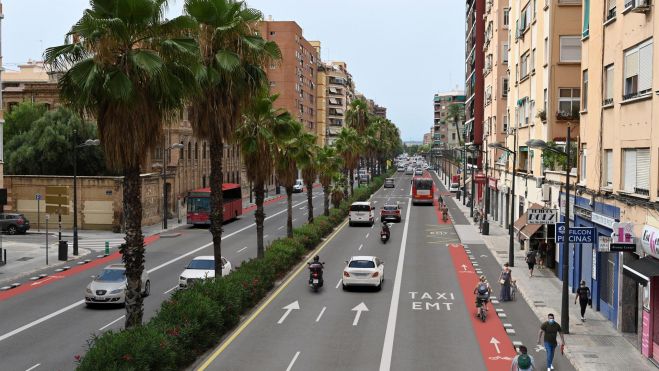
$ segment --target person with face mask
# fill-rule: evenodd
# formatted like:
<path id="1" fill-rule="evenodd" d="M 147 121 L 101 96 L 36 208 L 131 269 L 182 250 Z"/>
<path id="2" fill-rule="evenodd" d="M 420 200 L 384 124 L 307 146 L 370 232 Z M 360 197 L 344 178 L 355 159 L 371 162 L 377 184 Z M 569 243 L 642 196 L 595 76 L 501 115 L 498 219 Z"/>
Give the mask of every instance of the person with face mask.
<path id="1" fill-rule="evenodd" d="M 540 331 L 538 337 L 538 344 L 541 344 L 541 339 L 544 333 L 544 346 L 546 351 L 547 357 L 547 371 L 554 370 L 553 361 L 555 350 L 558 344 L 557 341 L 557 336 L 560 335 L 562 345 L 565 346 L 565 341 L 563 335 L 561 327 L 557 322 L 555 322 L 554 316 L 551 312 L 548 316 L 548 320 L 541 325 Z"/>
<path id="2" fill-rule="evenodd" d="M 590 290 L 586 285 L 585 281 L 583 279 L 580 283 L 580 287 L 576 290 L 575 303 L 576 304 L 578 298 L 580 304 L 581 312 L 581 318 L 582 322 L 585 321 L 585 311 L 591 297 Z"/>

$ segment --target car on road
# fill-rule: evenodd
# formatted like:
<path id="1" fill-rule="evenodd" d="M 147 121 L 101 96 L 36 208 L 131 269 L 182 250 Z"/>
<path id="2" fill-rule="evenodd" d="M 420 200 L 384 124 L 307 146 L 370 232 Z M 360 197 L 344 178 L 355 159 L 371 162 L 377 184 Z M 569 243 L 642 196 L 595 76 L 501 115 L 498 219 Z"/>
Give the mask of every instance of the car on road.
<path id="1" fill-rule="evenodd" d="M 405 167 L 403 166 L 398 166 L 397 171 L 399 172 L 403 172 L 405 171 Z"/>
<path id="2" fill-rule="evenodd" d="M 395 179 L 393 178 L 386 178 L 384 184 L 384 188 L 395 188 Z"/>
<path id="3" fill-rule="evenodd" d="M 380 258 L 373 256 L 352 256 L 349 261 L 346 261 L 346 267 L 344 268 L 341 281 L 343 290 L 347 290 L 350 286 L 370 286 L 380 290 L 384 279 L 383 273 L 384 263 Z"/>
<path id="4" fill-rule="evenodd" d="M 386 204 L 381 208 L 380 219 L 383 221 L 392 220 L 397 222 L 401 222 L 401 207 L 397 204 Z"/>
<path id="5" fill-rule="evenodd" d="M 192 259 L 192 261 L 188 264 L 183 272 L 179 276 L 179 288 L 186 288 L 190 286 L 195 282 L 215 277 L 215 267 L 214 256 L 199 256 Z M 226 258 L 222 257 L 222 277 L 227 276 L 232 270 L 232 265 Z"/>
<path id="6" fill-rule="evenodd" d="M 420 168 L 417 168 L 415 171 L 414 175 L 417 176 L 422 176 L 424 174 L 424 170 Z"/>
<path id="7" fill-rule="evenodd" d="M 124 264 L 112 264 L 105 267 L 101 273 L 97 276 L 92 276 L 93 280 L 87 286 L 85 290 L 85 305 L 90 306 L 97 304 L 125 304 L 125 292 L 127 284 L 126 270 Z M 150 293 L 150 281 L 148 272 L 144 270 L 141 277 L 142 296 L 147 297 Z"/>
<path id="8" fill-rule="evenodd" d="M 10 235 L 21 234 L 25 234 L 30 228 L 30 223 L 28 219 L 22 214 L 16 213 L 0 213 L 0 227 L 2 231 L 7 233 Z"/>
<path id="9" fill-rule="evenodd" d="M 451 183 L 449 189 L 450 192 L 454 193 L 459 191 L 460 189 L 460 184 L 458 183 Z"/>
<path id="10" fill-rule="evenodd" d="M 297 179 L 294 185 L 293 186 L 293 193 L 302 193 L 304 189 L 304 183 L 302 179 Z"/>
<path id="11" fill-rule="evenodd" d="M 369 182 L 369 175 L 367 174 L 360 174 L 358 180 L 359 184 L 365 184 Z"/>
<path id="12" fill-rule="evenodd" d="M 414 168 L 410 166 L 408 166 L 405 172 L 405 175 L 413 175 L 414 173 Z"/>
<path id="13" fill-rule="evenodd" d="M 354 202 L 351 206 L 349 212 L 349 227 L 359 223 L 373 225 L 375 217 L 374 212 L 374 206 L 369 202 Z"/>

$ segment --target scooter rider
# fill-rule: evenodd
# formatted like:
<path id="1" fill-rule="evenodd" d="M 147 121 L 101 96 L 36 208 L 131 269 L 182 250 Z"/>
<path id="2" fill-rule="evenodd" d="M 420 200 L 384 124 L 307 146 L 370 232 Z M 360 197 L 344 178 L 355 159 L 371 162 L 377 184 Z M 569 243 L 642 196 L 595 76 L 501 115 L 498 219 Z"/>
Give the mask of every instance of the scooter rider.
<path id="1" fill-rule="evenodd" d="M 479 308 L 486 305 L 489 300 L 490 294 L 493 292 L 485 276 L 481 274 L 479 281 L 474 289 L 474 294 L 476 294 L 476 307 Z M 487 310 L 486 306 L 484 310 Z"/>
<path id="2" fill-rule="evenodd" d="M 387 238 L 390 238 L 390 229 L 388 224 L 386 221 L 382 221 L 381 235 L 382 233 L 386 234 Z"/>
<path id="3" fill-rule="evenodd" d="M 315 272 L 318 272 L 319 283 L 322 288 L 323 284 L 323 273 L 324 263 L 320 262 L 320 259 L 318 255 L 314 256 L 314 257 L 312 262 L 308 263 L 310 272 L 310 276 L 309 280 L 310 284 L 312 279 L 311 274 Z"/>

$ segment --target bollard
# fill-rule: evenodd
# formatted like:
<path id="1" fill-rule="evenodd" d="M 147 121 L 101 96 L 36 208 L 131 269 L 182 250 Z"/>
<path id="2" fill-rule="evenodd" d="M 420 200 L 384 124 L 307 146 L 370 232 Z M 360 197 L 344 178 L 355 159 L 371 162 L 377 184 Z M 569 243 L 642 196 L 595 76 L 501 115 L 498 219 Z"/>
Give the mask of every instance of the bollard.
<path id="1" fill-rule="evenodd" d="M 105 254 L 107 257 L 110 253 L 109 245 L 109 241 L 105 241 Z"/>

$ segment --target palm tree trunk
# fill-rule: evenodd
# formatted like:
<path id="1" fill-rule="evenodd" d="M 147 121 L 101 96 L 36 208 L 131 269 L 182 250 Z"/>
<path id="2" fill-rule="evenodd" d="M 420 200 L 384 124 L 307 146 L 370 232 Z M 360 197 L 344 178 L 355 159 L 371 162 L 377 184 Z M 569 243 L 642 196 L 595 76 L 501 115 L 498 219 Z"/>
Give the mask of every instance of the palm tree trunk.
<path id="1" fill-rule="evenodd" d="M 263 182 L 255 182 L 255 197 L 256 205 L 255 218 L 257 233 L 257 258 L 264 258 L 264 222 L 265 218 L 264 207 L 264 201 L 265 195 Z"/>
<path id="2" fill-rule="evenodd" d="M 354 169 L 350 169 L 349 173 L 350 181 L 349 179 L 350 189 L 350 196 L 353 196 L 354 192 Z"/>
<path id="3" fill-rule="evenodd" d="M 287 196 L 287 237 L 292 238 L 293 236 L 293 224 L 292 220 L 293 216 L 293 209 L 292 202 L 293 190 L 292 186 L 286 186 L 285 188 Z"/>
<path id="4" fill-rule="evenodd" d="M 308 213 L 308 223 L 313 223 L 314 219 L 313 206 L 313 182 L 309 182 L 306 186 L 307 186 L 307 193 Z"/>
<path id="5" fill-rule="evenodd" d="M 329 216 L 330 196 L 330 184 L 326 184 L 328 185 L 323 185 L 324 201 L 324 214 L 325 216 Z"/>
<path id="6" fill-rule="evenodd" d="M 141 325 L 144 311 L 143 304 L 141 278 L 144 268 L 144 237 L 141 230 L 142 214 L 143 212 L 141 198 L 141 183 L 139 166 L 135 166 L 125 171 L 123 189 L 123 200 L 126 219 L 126 229 L 125 244 L 121 245 L 120 250 L 122 255 L 122 259 L 126 269 L 127 285 L 125 292 L 125 306 L 126 310 L 125 325 L 126 328 L 136 327 Z"/>
<path id="7" fill-rule="evenodd" d="M 216 140 L 210 139 L 210 160 L 211 170 L 210 174 L 211 202 L 210 223 L 211 221 L 210 229 L 212 236 L 215 267 L 215 277 L 222 277 L 221 250 L 221 245 L 223 216 L 223 196 L 222 192 L 223 176 L 223 144 L 221 140 Z"/>

